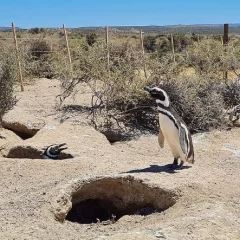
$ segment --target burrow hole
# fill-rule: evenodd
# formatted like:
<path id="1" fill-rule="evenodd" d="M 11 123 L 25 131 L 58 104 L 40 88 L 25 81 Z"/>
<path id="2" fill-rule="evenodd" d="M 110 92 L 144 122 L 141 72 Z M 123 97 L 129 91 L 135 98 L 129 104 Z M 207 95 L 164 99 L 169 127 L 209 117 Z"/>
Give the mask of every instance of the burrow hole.
<path id="1" fill-rule="evenodd" d="M 61 221 L 65 220 L 81 224 L 104 223 L 109 223 L 109 224 L 117 222 L 120 218 L 126 215 L 140 215 L 144 216 L 163 211 L 174 205 L 176 201 L 176 194 L 170 191 L 146 184 L 139 180 L 135 180 L 131 175 L 123 178 L 105 178 L 94 180 L 94 179 L 88 182 L 83 182 L 79 181 L 79 186 L 78 187 L 75 182 L 74 189 L 77 186 L 77 190 L 58 200 L 64 204 L 59 208 L 55 215 Z M 68 208 L 64 208 L 67 206 L 72 206 Z M 65 213 L 64 215 L 64 209 L 67 209 Z"/>
<path id="2" fill-rule="evenodd" d="M 153 213 L 162 211 L 161 209 L 157 209 L 151 204 L 137 205 L 139 204 L 132 204 L 124 209 L 118 209 L 111 200 L 99 199 L 88 199 L 76 204 L 75 203 L 65 219 L 72 222 L 76 222 L 81 224 L 104 223 L 114 223 L 118 220 L 125 215 L 140 215 L 144 216 L 149 215 Z"/>
<path id="3" fill-rule="evenodd" d="M 31 138 L 35 136 L 38 131 L 39 130 L 34 130 L 30 131 L 29 129 L 28 134 L 26 131 L 18 131 L 8 127 L 6 127 L 4 128 L 12 132 L 18 136 L 23 140 L 26 140 Z M 21 130 L 21 127 L 19 127 L 20 129 Z M 24 128 L 23 126 L 22 128 Z"/>
<path id="4" fill-rule="evenodd" d="M 37 148 L 32 146 L 24 145 L 19 145 L 21 146 L 16 146 L 10 149 L 8 153 L 5 157 L 7 158 L 11 158 L 28 159 L 43 159 L 43 157 L 42 155 L 44 150 L 40 150 Z M 74 157 L 73 155 L 69 153 L 62 152 L 59 154 L 59 158 L 56 160 L 61 160 L 73 158 Z"/>

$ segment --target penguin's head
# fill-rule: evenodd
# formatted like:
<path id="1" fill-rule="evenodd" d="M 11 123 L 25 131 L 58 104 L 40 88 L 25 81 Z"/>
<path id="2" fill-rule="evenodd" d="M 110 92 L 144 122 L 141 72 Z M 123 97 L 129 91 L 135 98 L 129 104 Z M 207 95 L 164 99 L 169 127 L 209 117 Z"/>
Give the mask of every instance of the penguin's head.
<path id="1" fill-rule="evenodd" d="M 157 87 L 149 88 L 151 87 L 144 87 L 144 90 L 150 93 L 151 96 L 155 99 L 157 103 L 163 105 L 165 107 L 169 107 L 170 103 L 169 97 L 166 92 L 162 89 Z"/>
<path id="2" fill-rule="evenodd" d="M 57 144 L 52 146 L 51 148 L 51 152 L 53 155 L 58 154 L 60 154 L 60 152 L 68 148 L 65 146 L 67 144 L 65 143 L 62 144 Z M 66 147 L 63 147 L 64 146 Z"/>
<path id="3" fill-rule="evenodd" d="M 52 159 L 58 159 L 59 155 L 63 150 L 67 149 L 66 144 L 67 143 L 62 143 L 64 144 L 54 144 L 49 146 L 45 148 L 44 149 L 44 153 L 42 154 L 43 156 L 44 157 Z"/>

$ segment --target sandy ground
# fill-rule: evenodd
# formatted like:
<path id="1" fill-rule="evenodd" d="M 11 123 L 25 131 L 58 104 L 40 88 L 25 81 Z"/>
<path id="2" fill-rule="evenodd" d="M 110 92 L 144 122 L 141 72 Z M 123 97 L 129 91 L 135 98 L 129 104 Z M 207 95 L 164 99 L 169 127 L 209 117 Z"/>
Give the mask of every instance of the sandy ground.
<path id="1" fill-rule="evenodd" d="M 173 161 L 169 148 L 160 149 L 157 143 L 157 135 L 142 136 L 138 139 L 127 142 L 116 143 L 111 145 L 107 142 L 101 143 L 101 147 L 92 149 L 90 145 L 88 151 L 80 151 L 85 142 L 79 142 L 79 155 L 73 158 L 59 161 L 34 159 L 14 159 L 0 158 L 0 181 L 1 185 L 0 192 L 0 239 L 14 239 L 18 240 L 29 239 L 43 239 L 86 240 L 95 239 L 118 240 L 167 239 L 171 240 L 194 239 L 209 239 L 236 240 L 240 239 L 240 129 L 235 128 L 230 131 L 214 131 L 210 133 L 193 135 L 196 159 L 194 166 L 186 165 L 182 170 L 170 171 L 167 166 Z M 163 212 L 146 216 L 134 215 L 125 216 L 115 223 L 110 225 L 96 224 L 80 224 L 67 221 L 61 223 L 54 218 L 53 211 L 53 203 L 59 193 L 61 187 L 75 179 L 90 178 L 111 175 L 131 175 L 157 187 L 173 191 L 180 196 L 175 205 Z M 60 91 L 59 82 L 55 80 L 39 79 L 35 84 L 26 86 L 24 93 L 16 92 L 18 99 L 17 107 L 22 108 L 39 117 L 43 117 L 48 124 L 58 124 L 63 113 L 54 111 L 55 97 Z M 64 118 L 70 124 L 79 124 L 83 126 L 87 123 L 86 115 L 73 112 L 64 113 Z M 68 99 L 69 104 L 85 106 L 89 104 L 90 93 L 77 94 L 75 100 Z"/>

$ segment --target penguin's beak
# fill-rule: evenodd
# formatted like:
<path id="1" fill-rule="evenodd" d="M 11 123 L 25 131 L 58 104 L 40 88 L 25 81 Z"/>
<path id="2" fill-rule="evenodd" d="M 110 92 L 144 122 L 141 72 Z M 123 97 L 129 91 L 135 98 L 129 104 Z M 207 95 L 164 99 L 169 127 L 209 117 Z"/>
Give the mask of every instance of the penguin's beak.
<path id="1" fill-rule="evenodd" d="M 59 144 L 59 152 L 60 152 L 68 148 L 69 147 L 65 146 L 67 144 L 65 143 L 61 144 Z M 64 145 L 65 147 L 63 147 Z"/>
<path id="2" fill-rule="evenodd" d="M 151 88 L 146 86 L 145 88 L 144 86 L 144 90 L 150 93 L 151 89 Z"/>

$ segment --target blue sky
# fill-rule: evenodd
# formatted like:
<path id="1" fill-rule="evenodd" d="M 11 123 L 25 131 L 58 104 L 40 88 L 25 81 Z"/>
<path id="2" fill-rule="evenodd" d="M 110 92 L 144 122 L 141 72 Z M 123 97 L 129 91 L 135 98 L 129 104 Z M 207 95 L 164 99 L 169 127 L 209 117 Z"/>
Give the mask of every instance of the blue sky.
<path id="1" fill-rule="evenodd" d="M 101 26 L 107 26 L 156 25 L 194 24 L 211 24 L 240 23 L 240 0 L 189 0 L 110 0 L 35 0 L 1 0 L 0 5 L 0 26 L 10 26 L 13 21 L 15 26 L 24 28 L 41 27 L 61 27 L 63 23 L 68 27 Z"/>

